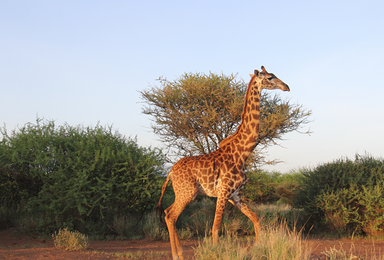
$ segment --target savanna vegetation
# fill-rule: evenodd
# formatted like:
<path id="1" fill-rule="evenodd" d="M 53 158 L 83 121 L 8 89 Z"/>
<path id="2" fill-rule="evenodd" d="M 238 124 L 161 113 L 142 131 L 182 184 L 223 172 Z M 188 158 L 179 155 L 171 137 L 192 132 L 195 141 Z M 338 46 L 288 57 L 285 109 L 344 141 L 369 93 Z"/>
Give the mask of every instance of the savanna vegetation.
<path id="1" fill-rule="evenodd" d="M 157 148 L 139 147 L 135 138 L 125 137 L 111 127 L 97 125 L 93 127 L 58 125 L 53 121 L 38 118 L 35 123 L 28 123 L 8 133 L 5 127 L 0 128 L 2 138 L 0 142 L 0 229 L 12 227 L 20 233 L 53 237 L 58 246 L 73 248 L 79 242 L 82 248 L 86 247 L 88 239 L 145 238 L 155 240 L 168 240 L 168 232 L 157 219 L 153 209 L 158 201 L 166 172 L 164 168 L 169 154 Z M 253 225 L 245 216 L 230 204 L 226 207 L 222 224 L 223 242 L 232 238 L 231 247 L 213 247 L 203 241 L 198 248 L 196 259 L 216 259 L 214 254 L 228 250 L 229 259 L 259 259 L 250 257 L 248 252 L 259 252 L 270 259 L 306 259 L 309 251 L 300 244 L 302 234 L 384 236 L 384 160 L 367 155 L 356 155 L 355 159 L 343 158 L 311 168 L 298 169 L 286 174 L 262 171 L 258 166 L 266 162 L 260 149 L 255 151 L 247 170 L 248 182 L 242 193 L 262 221 L 264 242 L 251 249 L 245 237 L 254 233 Z M 216 149 L 221 140 L 234 132 L 239 123 L 246 85 L 232 76 L 211 75 L 186 74 L 173 82 L 160 78 L 161 85 L 142 92 L 142 96 L 148 106 L 143 112 L 153 117 L 154 122 L 153 129 L 174 153 L 175 158 L 186 155 L 203 154 Z M 297 130 L 308 122 L 311 112 L 298 105 L 266 93 L 262 100 L 261 112 L 262 116 L 260 144 L 264 148 L 277 143 L 285 133 Z M 210 235 L 215 209 L 215 199 L 199 196 L 184 210 L 177 223 L 178 233 L 181 239 L 204 238 Z M 172 189 L 168 187 L 163 200 L 164 207 L 171 205 L 175 199 Z M 233 254 L 246 254 L 239 258 Z"/>
<path id="2" fill-rule="evenodd" d="M 9 134 L 2 128 L 3 137 L 0 146 L 1 214 L 0 223 L 2 227 L 16 226 L 22 232 L 31 233 L 50 234 L 60 229 L 67 228 L 96 236 L 122 236 L 127 237 L 144 236 L 155 239 L 165 239 L 168 233 L 158 224 L 152 211 L 159 197 L 161 185 L 164 179 L 164 156 L 159 149 L 139 147 L 134 139 L 127 138 L 113 131 L 111 127 L 74 127 L 67 125 L 58 126 L 52 121 L 38 119 L 35 124 L 29 123 Z M 288 222 L 293 227 L 294 217 L 312 227 L 312 232 L 326 229 L 337 234 L 352 234 L 383 235 L 384 182 L 384 160 L 374 158 L 368 155 L 356 155 L 355 160 L 344 158 L 309 169 L 304 169 L 286 174 L 253 170 L 248 172 L 249 181 L 242 193 L 251 205 L 258 205 L 259 210 L 253 209 L 263 218 L 275 216 Z M 183 213 L 178 224 L 182 237 L 202 236 L 209 234 L 214 215 L 215 199 L 198 197 Z M 223 233 L 252 234 L 252 224 L 228 203 L 223 223 Z M 173 203 L 173 192 L 169 187 L 164 200 L 165 207 Z M 259 205 L 286 205 L 284 210 L 265 210 Z"/>
<path id="3" fill-rule="evenodd" d="M 0 145 L 0 203 L 0 228 L 14 227 L 20 233 L 53 237 L 57 245 L 66 249 L 86 247 L 88 239 L 144 238 L 168 241 L 168 232 L 159 222 L 153 210 L 158 200 L 164 177 L 164 156 L 159 149 L 139 147 L 134 139 L 124 137 L 110 127 L 57 126 L 53 121 L 38 119 L 35 124 L 29 123 L 9 133 L 2 127 L 2 139 Z M 366 155 L 357 155 L 354 160 L 343 158 L 309 169 L 302 169 L 286 174 L 253 170 L 248 171 L 249 182 L 243 192 L 251 207 L 259 216 L 262 222 L 264 242 L 251 251 L 247 237 L 254 234 L 253 225 L 245 216 L 230 204 L 226 207 L 221 230 L 223 241 L 231 240 L 231 248 L 212 247 L 208 240 L 214 219 L 215 199 L 200 196 L 185 209 L 177 224 L 180 239 L 203 238 L 202 242 L 196 250 L 196 259 L 205 259 L 227 249 L 228 255 L 243 254 L 239 259 L 255 256 L 256 252 L 289 256 L 285 259 L 305 259 L 309 251 L 302 245 L 302 235 L 330 234 L 338 236 L 358 235 L 383 236 L 383 190 L 384 160 Z M 168 188 L 163 202 L 165 207 L 174 201 L 172 189 Z M 343 254 L 332 250 L 328 254 Z"/>

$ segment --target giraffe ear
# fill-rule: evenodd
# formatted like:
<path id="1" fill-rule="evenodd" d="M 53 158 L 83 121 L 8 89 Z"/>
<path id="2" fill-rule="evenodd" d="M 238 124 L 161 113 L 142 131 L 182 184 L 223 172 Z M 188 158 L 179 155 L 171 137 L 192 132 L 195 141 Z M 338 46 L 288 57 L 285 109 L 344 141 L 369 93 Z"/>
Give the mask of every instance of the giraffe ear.
<path id="1" fill-rule="evenodd" d="M 267 73 L 267 72 L 264 66 L 261 66 L 262 72 L 263 73 Z"/>
<path id="2" fill-rule="evenodd" d="M 254 74 L 249 74 L 251 78 L 255 76 Z"/>

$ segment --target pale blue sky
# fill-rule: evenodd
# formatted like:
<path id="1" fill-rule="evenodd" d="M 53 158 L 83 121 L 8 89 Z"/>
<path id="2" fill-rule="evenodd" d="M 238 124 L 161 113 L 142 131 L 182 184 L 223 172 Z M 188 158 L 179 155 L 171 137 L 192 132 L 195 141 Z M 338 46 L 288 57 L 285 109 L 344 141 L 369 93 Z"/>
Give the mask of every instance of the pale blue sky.
<path id="1" fill-rule="evenodd" d="M 150 118 L 141 113 L 142 105 L 138 91 L 157 84 L 156 78 L 163 76 L 171 80 L 186 72 L 238 73 L 238 77 L 248 81 L 248 74 L 263 65 L 290 86 L 291 93 L 281 92 L 280 95 L 313 111 L 312 122 L 302 130 L 310 128 L 314 132 L 311 136 L 292 133 L 285 136 L 282 146 L 269 149 L 269 159 L 278 158 L 286 162 L 266 169 L 284 172 L 301 167 L 310 167 L 345 156 L 352 158 L 357 153 L 383 157 L 384 135 L 384 85 L 382 77 L 384 68 L 384 1 L 181 1 L 0 1 L 0 124 L 5 123 L 9 131 L 28 122 L 34 122 L 37 116 L 55 120 L 59 124 L 66 122 L 72 125 L 113 125 L 116 130 L 127 136 L 137 136 L 139 144 L 145 146 L 160 146 L 150 128 Z"/>

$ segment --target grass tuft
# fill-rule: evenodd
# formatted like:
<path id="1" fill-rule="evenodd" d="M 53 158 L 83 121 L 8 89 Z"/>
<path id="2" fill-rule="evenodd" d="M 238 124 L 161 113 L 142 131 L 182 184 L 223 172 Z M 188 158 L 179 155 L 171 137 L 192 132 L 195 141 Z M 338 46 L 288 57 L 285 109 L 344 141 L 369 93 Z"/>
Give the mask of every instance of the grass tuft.
<path id="1" fill-rule="evenodd" d="M 88 244 L 88 238 L 83 234 L 77 231 L 68 231 L 66 227 L 65 229 L 60 229 L 58 233 L 55 232 L 52 236 L 55 246 L 69 251 L 80 250 L 84 250 L 87 248 Z"/>
<path id="2" fill-rule="evenodd" d="M 203 240 L 195 250 L 195 260 L 209 260 L 213 259 L 220 260 L 257 260 L 261 259 L 300 260 L 310 259 L 311 251 L 303 242 L 301 234 L 295 230 L 291 231 L 285 222 L 281 222 L 264 226 L 257 243 L 255 243 L 253 237 L 240 238 L 236 236 L 223 236 L 217 245 L 212 245 L 212 239 L 206 237 Z"/>
<path id="3" fill-rule="evenodd" d="M 335 248 L 330 248 L 325 252 L 321 252 L 326 255 L 327 259 L 332 260 L 355 260 L 359 259 L 359 257 L 352 254 L 353 253 L 348 253 L 345 251 L 341 249 L 339 250 L 334 247 Z"/>

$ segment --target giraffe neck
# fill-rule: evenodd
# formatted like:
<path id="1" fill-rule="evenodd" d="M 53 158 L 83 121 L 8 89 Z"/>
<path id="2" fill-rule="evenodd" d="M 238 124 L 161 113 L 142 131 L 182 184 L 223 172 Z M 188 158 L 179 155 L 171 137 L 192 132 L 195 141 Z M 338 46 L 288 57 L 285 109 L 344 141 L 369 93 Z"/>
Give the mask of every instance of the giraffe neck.
<path id="1" fill-rule="evenodd" d="M 253 151 L 257 143 L 259 131 L 260 106 L 261 88 L 257 85 L 250 85 L 253 83 L 250 83 L 245 100 L 242 116 L 242 120 L 236 132 L 238 134 L 233 138 L 238 140 L 239 144 L 242 148 L 243 152 L 248 154 Z"/>
<path id="2" fill-rule="evenodd" d="M 244 160 L 245 161 L 249 155 L 253 150 L 257 144 L 259 129 L 260 106 L 261 90 L 260 85 L 255 83 L 254 79 L 252 78 L 249 84 L 246 95 L 242 115 L 242 120 L 235 133 L 227 138 L 221 142 L 219 147 L 222 147 L 230 143 L 232 149 L 236 150 L 241 153 Z"/>

